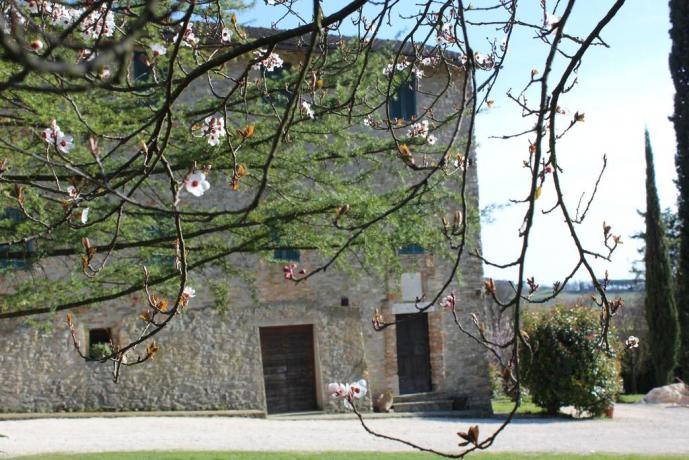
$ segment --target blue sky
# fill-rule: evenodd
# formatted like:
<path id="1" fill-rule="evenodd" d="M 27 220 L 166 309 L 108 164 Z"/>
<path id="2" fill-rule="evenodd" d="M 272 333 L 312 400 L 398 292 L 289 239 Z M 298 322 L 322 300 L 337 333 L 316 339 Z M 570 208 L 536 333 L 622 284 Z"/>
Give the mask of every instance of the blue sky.
<path id="1" fill-rule="evenodd" d="M 611 48 L 599 47 L 591 50 L 578 73 L 579 85 L 561 101 L 572 113 L 577 110 L 586 114 L 586 121 L 575 128 L 559 143 L 558 156 L 565 173 L 562 177 L 566 203 L 574 209 L 582 192 L 590 193 L 604 154 L 608 155 L 608 165 L 598 196 L 579 231 L 586 246 L 593 250 L 602 250 L 602 225 L 605 220 L 624 241 L 614 255 L 612 262 L 597 261 L 594 265 L 601 275 L 607 268 L 612 278 L 628 278 L 633 262 L 641 257 L 637 254 L 638 242 L 630 237 L 643 228 L 643 221 L 636 211 L 645 209 L 643 127 L 649 128 L 655 155 L 656 178 L 662 207 L 674 207 L 676 199 L 674 159 L 675 143 L 673 128 L 667 118 L 672 114 L 674 90 L 668 68 L 668 55 L 670 50 L 668 5 L 666 1 L 627 0 L 626 4 L 602 35 Z M 525 197 L 527 172 L 519 166 L 528 156 L 526 139 L 506 142 L 489 139 L 491 135 L 513 133 L 533 123 L 521 118 L 519 110 L 504 95 L 509 88 L 521 88 L 546 51 L 540 41 L 533 39 L 533 32 L 521 31 L 514 36 L 512 54 L 505 63 L 501 83 L 493 92 L 494 107 L 479 115 L 476 134 L 481 207 L 505 204 L 511 199 Z M 545 284 L 564 278 L 577 259 L 560 214 L 545 216 L 537 221 L 530 242 L 530 254 L 527 260 L 527 274 Z M 493 212 L 490 219 L 482 223 L 483 254 L 498 263 L 508 262 L 517 254 L 521 243 L 517 233 L 523 217 L 523 208 L 508 206 Z M 579 0 L 566 29 L 569 34 L 584 35 L 610 4 L 611 0 Z M 259 0 L 254 8 L 239 14 L 240 24 L 268 27 L 284 13 L 284 7 L 266 5 Z M 393 14 L 391 27 L 385 26 L 383 37 L 392 38 L 410 26 Z M 520 5 L 525 19 L 538 14 L 538 0 L 521 0 Z M 502 37 L 499 32 L 486 28 L 474 32 L 473 43 L 487 43 L 484 39 Z M 538 202 L 543 209 L 552 206 L 555 192 L 548 181 Z M 516 273 L 486 268 L 486 275 L 501 279 L 512 279 Z M 343 5 L 343 1 L 325 0 L 323 4 L 326 14 Z M 419 10 L 414 0 L 402 0 L 401 4 L 407 13 Z M 311 1 L 305 1 L 300 9 L 308 20 Z M 475 6 L 494 4 L 493 0 L 473 0 Z M 296 22 L 292 20 L 279 25 L 284 28 L 294 26 Z M 580 272 L 575 279 L 585 279 L 587 274 Z"/>

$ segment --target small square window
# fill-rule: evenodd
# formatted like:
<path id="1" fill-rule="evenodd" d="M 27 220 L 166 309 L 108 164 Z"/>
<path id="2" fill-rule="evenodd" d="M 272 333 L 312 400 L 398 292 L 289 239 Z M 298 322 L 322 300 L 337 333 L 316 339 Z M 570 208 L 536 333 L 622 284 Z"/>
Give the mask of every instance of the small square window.
<path id="1" fill-rule="evenodd" d="M 0 269 L 25 269 L 30 267 L 30 258 L 36 249 L 36 245 L 34 239 L 24 244 L 12 245 L 12 246 L 4 244 L 0 245 Z M 14 226 L 13 224 L 21 223 L 24 219 L 24 216 L 20 210 L 16 208 L 6 208 L 0 212 L 0 221 L 4 220 L 9 221 L 9 232 Z"/>
<path id="2" fill-rule="evenodd" d="M 422 246 L 415 244 L 409 244 L 411 245 L 406 245 L 401 247 L 398 251 L 398 254 L 402 255 L 419 254 L 424 254 L 425 252 L 424 248 Z"/>
<path id="3" fill-rule="evenodd" d="M 98 328 L 100 329 L 93 329 L 89 330 L 89 358 L 96 359 L 101 359 L 109 355 L 113 352 L 111 331 L 108 329 Z"/>
<path id="4" fill-rule="evenodd" d="M 415 118 L 417 114 L 416 99 L 416 79 L 411 79 L 401 84 L 390 98 L 388 102 L 388 106 L 390 119 L 399 119 L 409 121 Z"/>
<path id="5" fill-rule="evenodd" d="M 286 248 L 288 249 L 278 249 L 274 250 L 273 258 L 277 260 L 300 262 L 300 253 L 298 249 Z"/>

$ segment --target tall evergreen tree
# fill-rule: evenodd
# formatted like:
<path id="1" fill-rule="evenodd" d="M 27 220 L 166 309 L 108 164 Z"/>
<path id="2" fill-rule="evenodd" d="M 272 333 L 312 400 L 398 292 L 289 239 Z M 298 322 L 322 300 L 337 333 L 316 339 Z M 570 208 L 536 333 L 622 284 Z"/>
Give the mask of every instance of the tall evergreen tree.
<path id="1" fill-rule="evenodd" d="M 678 214 L 680 233 L 680 241 L 676 296 L 681 334 L 681 347 L 679 357 L 679 362 L 684 379 L 689 378 L 689 3 L 685 0 L 670 0 L 670 10 L 672 47 L 669 62 L 675 89 L 673 124 L 675 128 L 677 147 L 675 160 L 677 172 L 677 185 L 679 193 L 678 204 Z"/>
<path id="2" fill-rule="evenodd" d="M 649 134 L 647 129 L 645 133 L 646 183 L 647 206 L 645 215 L 646 229 L 645 233 L 646 237 L 645 265 L 646 269 L 646 287 L 645 310 L 649 331 L 648 337 L 650 354 L 653 367 L 656 385 L 663 385 L 671 382 L 674 369 L 677 363 L 677 357 L 679 346 L 679 328 L 677 310 L 673 292 L 672 271 L 670 266 L 665 238 L 665 230 L 661 215 L 655 180 L 652 151 Z"/>

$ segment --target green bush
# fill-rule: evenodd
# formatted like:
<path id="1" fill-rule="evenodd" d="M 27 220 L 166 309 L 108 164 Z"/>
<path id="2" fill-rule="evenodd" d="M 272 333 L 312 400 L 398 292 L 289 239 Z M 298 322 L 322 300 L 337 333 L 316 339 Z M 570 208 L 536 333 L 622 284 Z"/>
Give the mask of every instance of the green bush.
<path id="1" fill-rule="evenodd" d="M 620 368 L 619 359 L 612 353 L 605 352 L 598 346 L 600 335 L 599 313 L 596 309 L 581 306 L 573 307 L 558 306 L 544 315 L 527 317 L 525 328 L 531 349 L 521 347 L 520 358 L 523 380 L 529 390 L 535 403 L 551 414 L 557 413 L 560 407 L 570 405 L 581 411 L 586 411 L 595 416 L 600 415 L 613 403 L 621 389 Z M 614 337 L 614 333 L 609 333 L 613 351 L 621 348 Z"/>

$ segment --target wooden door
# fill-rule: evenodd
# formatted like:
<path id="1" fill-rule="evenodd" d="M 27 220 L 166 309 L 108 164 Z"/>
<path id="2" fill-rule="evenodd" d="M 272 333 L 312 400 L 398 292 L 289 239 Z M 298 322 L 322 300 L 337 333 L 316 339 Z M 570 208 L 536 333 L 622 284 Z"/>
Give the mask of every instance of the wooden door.
<path id="1" fill-rule="evenodd" d="M 431 391 L 431 374 L 429 350 L 428 321 L 426 313 L 420 314 L 408 314 L 396 315 L 396 319 L 400 322 L 396 325 L 397 349 L 397 357 L 400 394 L 418 393 Z"/>
<path id="2" fill-rule="evenodd" d="M 268 414 L 317 410 L 313 339 L 313 325 L 302 325 L 300 326 L 288 326 L 260 328 L 261 352 L 262 356 L 267 410 Z"/>

